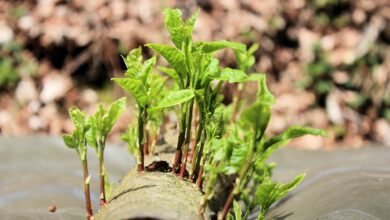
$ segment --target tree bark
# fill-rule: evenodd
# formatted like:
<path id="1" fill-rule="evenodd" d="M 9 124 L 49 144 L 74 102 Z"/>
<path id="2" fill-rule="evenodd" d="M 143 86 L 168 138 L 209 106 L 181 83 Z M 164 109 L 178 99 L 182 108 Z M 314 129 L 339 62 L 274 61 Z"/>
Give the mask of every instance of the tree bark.
<path id="1" fill-rule="evenodd" d="M 134 170 L 130 172 L 114 190 L 107 201 L 107 205 L 100 210 L 95 216 L 95 220 L 104 219 L 108 219 L 112 220 L 121 219 L 186 219 L 191 220 L 204 219 L 208 219 L 208 210 L 204 218 L 200 215 L 198 210 L 200 203 L 202 194 L 197 188 L 195 184 L 189 182 L 182 179 L 171 173 L 155 172 L 137 172 Z"/>

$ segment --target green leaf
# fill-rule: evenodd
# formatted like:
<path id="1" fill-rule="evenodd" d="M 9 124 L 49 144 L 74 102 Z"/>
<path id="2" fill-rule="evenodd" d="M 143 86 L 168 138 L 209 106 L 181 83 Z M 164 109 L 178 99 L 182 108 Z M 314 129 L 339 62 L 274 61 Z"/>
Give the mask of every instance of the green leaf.
<path id="1" fill-rule="evenodd" d="M 69 114 L 72 121 L 75 127 L 75 129 L 80 130 L 82 130 L 84 126 L 85 122 L 85 120 L 86 116 L 84 112 L 80 111 L 77 107 L 73 106 L 69 109 Z"/>
<path id="2" fill-rule="evenodd" d="M 133 156 L 137 155 L 139 150 L 137 140 L 138 142 L 138 124 L 136 123 L 135 122 L 132 126 L 131 123 L 128 127 L 128 129 L 125 133 L 121 135 L 121 139 L 127 143 L 128 145 L 128 149 L 129 153 L 133 155 Z"/>
<path id="3" fill-rule="evenodd" d="M 196 20 L 200 13 L 200 9 L 199 9 L 192 15 L 191 15 L 190 19 L 189 17 L 186 23 L 187 25 L 188 26 L 192 28 L 194 27 Z"/>
<path id="4" fill-rule="evenodd" d="M 241 206 L 238 204 L 236 200 L 233 200 L 233 206 L 235 218 L 235 220 L 241 220 L 242 214 Z"/>
<path id="5" fill-rule="evenodd" d="M 126 107 L 126 98 L 124 97 L 119 99 L 114 102 L 109 106 L 107 111 L 104 117 L 103 118 L 104 122 L 103 133 L 104 136 L 107 136 L 116 122 L 119 118 L 121 114 L 122 114 Z"/>
<path id="6" fill-rule="evenodd" d="M 194 43 L 194 47 L 198 49 L 204 53 L 211 53 L 221 49 L 228 48 L 230 48 L 237 51 L 244 52 L 246 51 L 246 45 L 240 43 L 228 41 L 222 40 L 224 41 L 210 42 L 200 42 Z"/>
<path id="7" fill-rule="evenodd" d="M 139 106 L 144 106 L 148 104 L 149 100 L 147 90 L 143 84 L 141 80 L 128 78 L 114 78 L 111 80 L 113 80 L 124 89 L 130 93 L 134 98 Z"/>
<path id="8" fill-rule="evenodd" d="M 185 26 L 185 25 L 181 17 L 181 11 L 178 9 L 169 9 L 169 8 L 164 10 L 164 22 L 166 27 L 170 34 L 172 40 L 176 47 L 181 49 L 182 45 L 182 44 L 185 40 L 186 34 L 184 30 Z"/>
<path id="9" fill-rule="evenodd" d="M 256 190 L 254 198 L 254 202 L 255 204 L 260 206 L 260 211 L 263 216 L 265 216 L 272 204 L 273 204 L 283 198 L 289 192 L 295 188 L 304 178 L 306 174 L 301 174 L 294 178 L 291 182 L 286 184 L 282 184 L 277 182 L 273 182 L 269 180 L 260 185 L 258 189 Z"/>
<path id="10" fill-rule="evenodd" d="M 224 80 L 229 82 L 230 83 L 239 82 L 243 82 L 247 77 L 247 76 L 243 71 L 235 69 L 227 68 L 223 68 L 219 76 L 212 79 L 220 80 Z"/>
<path id="11" fill-rule="evenodd" d="M 306 175 L 307 174 L 303 173 L 299 175 L 294 178 L 291 182 L 286 184 L 282 184 L 280 188 L 280 191 L 286 194 L 292 190 L 303 181 Z"/>
<path id="12" fill-rule="evenodd" d="M 197 88 L 203 88 L 207 87 L 213 78 L 218 78 L 221 71 L 219 65 L 219 60 L 213 57 L 209 54 L 199 53 L 195 53 L 195 67 L 197 68 L 198 72 L 197 77 L 198 79 Z"/>
<path id="13" fill-rule="evenodd" d="M 269 90 L 266 83 L 266 75 L 261 75 L 264 77 L 260 77 L 259 80 L 258 91 L 258 95 L 257 93 L 258 99 L 262 104 L 270 106 L 274 104 L 275 100 L 275 98 L 271 92 Z"/>
<path id="14" fill-rule="evenodd" d="M 135 67 L 135 66 L 139 66 L 143 59 L 142 56 L 142 48 L 140 47 L 135 49 L 134 49 L 130 51 L 128 55 L 126 57 L 122 57 L 123 61 L 124 61 L 127 68 L 127 69 L 131 69 Z"/>
<path id="15" fill-rule="evenodd" d="M 143 82 L 144 83 L 145 83 L 150 73 L 151 73 L 156 62 L 156 57 L 152 57 L 144 62 L 140 71 L 139 76 Z"/>
<path id="16" fill-rule="evenodd" d="M 190 17 L 187 21 L 188 22 L 184 22 L 181 17 L 182 15 L 180 10 L 178 9 L 165 9 L 164 12 L 164 21 L 166 28 L 167 28 L 173 42 L 177 48 L 182 49 L 183 44 L 187 39 L 191 39 L 191 37 L 193 29 L 196 19 L 197 18 L 199 14 L 199 10 Z"/>
<path id="17" fill-rule="evenodd" d="M 259 44 L 255 43 L 253 44 L 252 44 L 250 48 L 247 50 L 247 54 L 252 55 L 253 55 L 255 51 L 259 48 Z"/>
<path id="18" fill-rule="evenodd" d="M 72 148 L 76 150 L 81 161 L 85 160 L 86 152 L 87 150 L 85 144 L 85 134 L 88 129 L 89 129 L 89 125 L 86 121 L 86 114 L 78 109 L 77 107 L 71 107 L 69 110 L 69 114 L 72 121 L 74 125 L 74 129 L 72 133 L 72 134 L 63 136 L 64 143 L 70 148 Z"/>
<path id="19" fill-rule="evenodd" d="M 85 137 L 88 145 L 95 149 L 96 153 L 98 149 L 98 145 L 97 128 L 96 120 L 94 116 L 90 116 L 87 121 L 90 126 L 90 129 L 86 132 Z"/>
<path id="20" fill-rule="evenodd" d="M 67 147 L 71 148 L 73 149 L 77 147 L 77 143 L 71 135 L 63 134 L 65 135 L 62 135 L 63 140 Z"/>
<path id="21" fill-rule="evenodd" d="M 294 126 L 292 127 L 291 127 L 286 131 L 279 135 L 273 137 L 265 141 L 263 150 L 265 151 L 265 156 L 267 157 L 271 153 L 280 147 L 280 146 L 285 144 L 292 139 L 295 138 L 305 135 L 310 134 L 310 135 L 323 136 L 323 137 L 327 136 L 327 132 L 323 130 L 306 127 Z"/>
<path id="22" fill-rule="evenodd" d="M 257 101 L 253 104 L 243 112 L 241 118 L 242 116 L 243 121 L 251 126 L 255 133 L 255 137 L 257 141 L 258 141 L 262 138 L 267 127 L 271 116 L 271 107 L 259 101 Z"/>
<path id="23" fill-rule="evenodd" d="M 228 175 L 234 174 L 237 174 L 248 157 L 249 146 L 247 143 L 243 142 L 238 142 L 238 140 L 235 144 L 234 142 L 228 141 L 227 145 L 230 145 L 229 150 L 230 151 L 231 151 L 230 155 L 228 159 L 228 165 L 224 167 L 223 172 Z"/>
<path id="24" fill-rule="evenodd" d="M 108 174 L 107 176 L 107 171 L 104 172 L 106 172 L 104 178 L 105 180 L 104 185 L 106 196 L 107 198 L 111 198 L 112 193 L 114 188 L 115 188 L 115 184 L 114 182 L 110 182 L 109 179 L 108 175 L 109 176 Z"/>
<path id="25" fill-rule="evenodd" d="M 153 97 L 153 100 L 150 101 L 155 101 L 161 99 L 159 98 L 163 97 L 166 91 L 165 92 L 164 86 L 167 80 L 167 77 L 164 76 L 164 77 L 158 74 L 154 74 L 150 79 L 149 77 L 149 93 L 150 91 L 149 97 Z"/>
<path id="26" fill-rule="evenodd" d="M 185 57 L 183 53 L 179 50 L 176 48 L 172 47 L 168 45 L 156 44 L 147 44 L 145 45 L 158 53 L 166 59 L 170 65 L 174 67 L 174 68 L 179 74 L 184 73 L 186 72 Z"/>
<path id="27" fill-rule="evenodd" d="M 258 82 L 266 75 L 263 73 L 250 73 L 249 75 L 248 73 L 248 77 L 245 80 L 245 82 L 254 81 Z"/>
<path id="28" fill-rule="evenodd" d="M 257 44 L 253 44 L 249 49 L 244 52 L 236 50 L 234 51 L 235 53 L 236 61 L 240 70 L 246 72 L 253 66 L 255 62 L 255 58 L 253 54 L 258 48 L 259 45 Z"/>
<path id="29" fill-rule="evenodd" d="M 195 94 L 194 94 L 193 90 L 189 89 L 183 89 L 185 90 L 173 91 L 169 92 L 158 104 L 157 106 L 149 109 L 151 112 L 164 108 L 174 106 L 182 103 L 188 101 L 193 98 Z"/>
<path id="30" fill-rule="evenodd" d="M 127 69 L 124 76 L 132 78 L 137 78 L 139 77 L 139 73 L 142 67 L 142 61 L 143 59 L 142 54 L 142 50 L 140 46 L 139 48 L 131 50 L 129 53 L 126 57 L 122 57 Z"/>
<path id="31" fill-rule="evenodd" d="M 179 88 L 183 89 L 184 87 L 184 85 L 180 75 L 173 69 L 164 67 L 159 67 L 158 69 L 173 79 L 174 79 L 177 84 L 178 84 Z"/>
<path id="32" fill-rule="evenodd" d="M 198 89 L 200 90 L 195 90 L 195 96 L 197 103 L 200 115 L 203 118 L 205 118 L 207 114 L 207 107 L 204 99 L 205 97 L 205 93 L 204 89 Z"/>

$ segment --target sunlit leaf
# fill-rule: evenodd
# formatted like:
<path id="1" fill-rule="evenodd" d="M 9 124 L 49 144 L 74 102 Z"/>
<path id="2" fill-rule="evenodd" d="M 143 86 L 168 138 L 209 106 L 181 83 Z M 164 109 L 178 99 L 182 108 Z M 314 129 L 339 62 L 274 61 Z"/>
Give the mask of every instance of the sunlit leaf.
<path id="1" fill-rule="evenodd" d="M 183 89 L 185 90 L 173 91 L 172 91 L 166 94 L 166 96 L 160 101 L 159 102 L 157 106 L 149 109 L 151 112 L 164 108 L 174 106 L 190 100 L 191 99 L 195 96 L 193 90 L 189 89 Z"/>
<path id="2" fill-rule="evenodd" d="M 264 146 L 265 155 L 267 156 L 281 146 L 285 144 L 292 139 L 305 135 L 310 134 L 310 135 L 323 136 L 323 137 L 327 136 L 327 135 L 326 131 L 307 127 L 294 126 L 292 127 L 291 127 L 286 131 L 279 135 L 273 137 L 265 141 Z"/>
<path id="3" fill-rule="evenodd" d="M 141 80 L 145 83 L 150 73 L 151 73 L 156 62 L 156 57 L 152 57 L 144 62 L 144 64 L 143 64 L 139 74 Z"/>
<path id="4" fill-rule="evenodd" d="M 124 97 L 119 99 L 114 102 L 109 106 L 107 111 L 103 118 L 104 122 L 103 135 L 106 136 L 107 136 L 116 122 L 119 118 L 121 114 L 122 114 L 126 107 L 126 98 Z"/>
<path id="5" fill-rule="evenodd" d="M 243 51 L 238 50 L 234 50 L 236 59 L 239 69 L 245 72 L 249 70 L 255 63 L 255 57 L 253 54 L 258 48 L 259 45 L 258 44 L 254 44 L 247 50 Z"/>
<path id="6" fill-rule="evenodd" d="M 185 30 L 185 25 L 181 17 L 181 11 L 178 9 L 169 9 L 169 8 L 164 10 L 164 21 L 165 25 L 169 32 L 172 40 L 176 47 L 181 49 L 183 43 L 187 34 Z"/>
<path id="7" fill-rule="evenodd" d="M 158 53 L 166 59 L 171 66 L 173 66 L 176 71 L 180 73 L 186 72 L 185 57 L 183 53 L 184 52 L 182 52 L 176 48 L 172 47 L 168 45 L 156 44 L 147 44 L 145 45 Z"/>
<path id="8" fill-rule="evenodd" d="M 66 134 L 62 136 L 63 140 L 67 147 L 71 148 L 73 149 L 77 147 L 77 143 L 71 135 L 68 135 Z"/>
<path id="9" fill-rule="evenodd" d="M 169 8 L 164 10 L 164 21 L 165 25 L 169 32 L 172 40 L 176 47 L 180 49 L 182 49 L 183 44 L 187 39 L 191 39 L 192 35 L 193 28 L 196 20 L 199 14 L 199 10 L 195 13 L 185 22 L 181 19 L 182 14 L 180 10 L 178 9 L 169 9 Z"/>
<path id="10" fill-rule="evenodd" d="M 88 118 L 88 124 L 90 125 L 90 129 L 87 131 L 85 136 L 86 138 L 87 144 L 93 148 L 97 151 L 98 149 L 98 142 L 97 125 L 96 120 L 94 116 L 92 116 Z"/>
<path id="11" fill-rule="evenodd" d="M 237 202 L 236 200 L 233 200 L 233 208 L 234 212 L 235 220 L 241 220 L 242 218 L 242 212 L 241 207 Z"/>
<path id="12" fill-rule="evenodd" d="M 272 204 L 273 204 L 278 201 L 286 195 L 292 190 L 304 179 L 305 175 L 306 174 L 302 174 L 297 176 L 291 181 L 292 182 L 286 184 L 282 184 L 277 182 L 269 181 L 265 182 L 259 186 L 255 193 L 254 200 L 254 204 L 259 205 L 261 213 L 264 217 L 268 211 Z"/>
<path id="13" fill-rule="evenodd" d="M 142 55 L 142 48 L 140 47 L 135 49 L 134 49 L 130 51 L 128 55 L 126 57 L 122 57 L 125 64 L 127 68 L 128 69 L 132 69 L 136 67 L 134 66 L 139 66 L 139 65 L 142 61 L 143 60 Z"/>
<path id="14" fill-rule="evenodd" d="M 266 105 L 259 101 L 257 101 L 249 107 L 242 113 L 242 117 L 243 121 L 250 125 L 254 131 L 256 136 L 256 140 L 259 141 L 262 137 L 268 125 L 271 115 L 271 110 L 270 106 Z"/>
<path id="15" fill-rule="evenodd" d="M 227 68 L 223 68 L 219 76 L 218 77 L 214 77 L 213 79 L 220 80 L 228 81 L 230 83 L 239 82 L 243 82 L 247 77 L 247 76 L 243 71 L 235 69 Z"/>
<path id="16" fill-rule="evenodd" d="M 75 129 L 77 129 L 81 130 L 84 126 L 86 118 L 86 115 L 76 107 L 74 106 L 72 106 L 69 110 L 69 114 L 72 121 L 75 127 Z"/>
<path id="17" fill-rule="evenodd" d="M 174 69 L 163 67 L 159 67 L 160 72 L 161 71 L 170 77 L 175 80 L 175 81 L 179 86 L 182 90 L 184 88 L 183 81 L 181 77 Z"/>
<path id="18" fill-rule="evenodd" d="M 265 75 L 264 73 L 252 73 L 248 74 L 248 76 L 245 80 L 245 82 L 249 82 L 252 81 L 259 82 L 263 77 L 264 79 Z"/>
<path id="19" fill-rule="evenodd" d="M 148 104 L 149 100 L 147 90 L 143 84 L 141 80 L 128 78 L 114 78 L 111 80 L 113 80 L 124 89 L 130 93 L 134 98 L 139 106 L 143 106 Z"/>
<path id="20" fill-rule="evenodd" d="M 258 91 L 258 95 L 257 93 L 258 99 L 262 104 L 270 106 L 274 104 L 275 100 L 275 98 L 271 92 L 269 90 L 266 83 L 266 75 L 261 75 L 264 76 L 259 78 Z"/>
<path id="21" fill-rule="evenodd" d="M 138 138 L 138 131 L 137 129 L 138 125 L 139 124 L 135 123 L 130 125 L 129 126 L 127 130 L 124 134 L 121 135 L 121 139 L 127 143 L 128 147 L 128 151 L 133 155 L 137 155 L 139 150 L 137 140 L 138 142 L 137 136 Z"/>
<path id="22" fill-rule="evenodd" d="M 208 42 L 198 42 L 194 44 L 195 47 L 200 49 L 202 52 L 207 53 L 211 53 L 221 49 L 228 48 L 230 48 L 237 51 L 245 52 L 246 48 L 247 47 L 243 44 L 235 42 L 228 41 L 222 40 L 224 41 Z"/>

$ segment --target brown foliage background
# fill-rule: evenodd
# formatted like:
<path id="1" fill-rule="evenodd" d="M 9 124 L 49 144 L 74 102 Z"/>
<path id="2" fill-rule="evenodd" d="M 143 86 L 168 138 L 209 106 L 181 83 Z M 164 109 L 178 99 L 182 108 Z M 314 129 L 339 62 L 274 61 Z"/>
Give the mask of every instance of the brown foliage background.
<path id="1" fill-rule="evenodd" d="M 390 147 L 390 2 L 386 0 L 318 0 L 311 1 L 299 0 L 207 0 L 189 1 L 169 0 L 165 1 L 147 0 L 39 0 L 35 1 L 0 1 L 0 132 L 5 135 L 21 135 L 42 133 L 56 135 L 72 130 L 67 114 L 67 108 L 74 104 L 91 113 L 98 102 L 108 102 L 122 95 L 121 91 L 110 82 L 111 77 L 121 75 L 124 67 L 119 55 L 125 54 L 132 48 L 151 42 L 160 43 L 169 41 L 169 36 L 163 25 L 162 12 L 164 7 L 179 7 L 186 18 L 199 7 L 201 12 L 194 31 L 194 40 L 233 40 L 247 44 L 260 43 L 260 48 L 256 53 L 254 72 L 263 72 L 268 75 L 270 88 L 277 97 L 269 132 L 278 133 L 293 124 L 306 125 L 327 129 L 330 135 L 327 139 L 312 137 L 301 138 L 292 144 L 305 148 L 331 148 L 338 144 L 353 147 L 363 146 L 366 142 L 375 141 Z M 118 135 L 134 117 L 130 108 L 115 128 L 113 139 L 118 140 Z M 235 66 L 233 52 L 227 51 L 217 54 L 226 66 Z M 256 89 L 255 85 L 247 85 L 245 96 L 250 100 Z M 226 87 L 227 94 L 235 89 L 235 85 Z M 152 56 L 151 52 L 145 48 L 145 56 Z"/>

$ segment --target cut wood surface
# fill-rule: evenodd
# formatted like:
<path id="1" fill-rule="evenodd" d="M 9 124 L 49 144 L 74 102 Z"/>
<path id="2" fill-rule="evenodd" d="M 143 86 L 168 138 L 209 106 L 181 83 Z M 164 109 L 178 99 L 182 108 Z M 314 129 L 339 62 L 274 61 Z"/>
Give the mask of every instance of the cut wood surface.
<path id="1" fill-rule="evenodd" d="M 111 220 L 122 219 L 202 219 L 198 211 L 200 200 L 202 195 L 195 185 L 169 173 L 157 172 L 138 172 L 133 170 L 123 179 L 119 186 L 115 188 L 112 194 L 108 200 L 108 204 L 104 207 L 96 214 L 95 219 L 109 219 Z"/>

